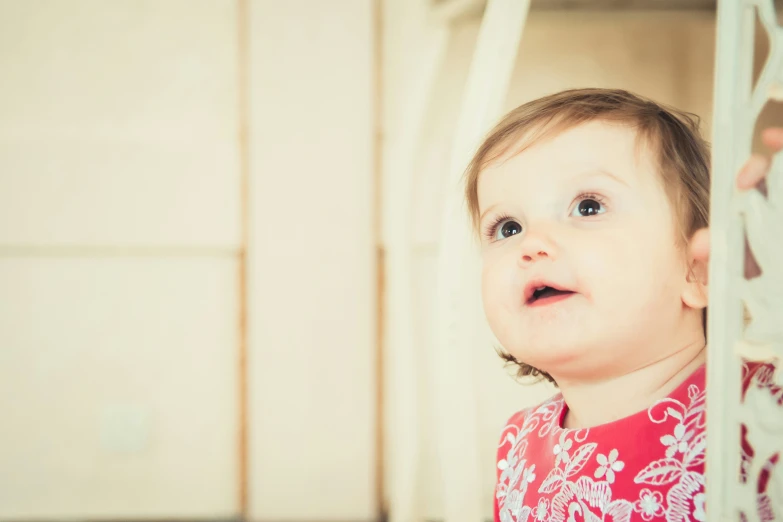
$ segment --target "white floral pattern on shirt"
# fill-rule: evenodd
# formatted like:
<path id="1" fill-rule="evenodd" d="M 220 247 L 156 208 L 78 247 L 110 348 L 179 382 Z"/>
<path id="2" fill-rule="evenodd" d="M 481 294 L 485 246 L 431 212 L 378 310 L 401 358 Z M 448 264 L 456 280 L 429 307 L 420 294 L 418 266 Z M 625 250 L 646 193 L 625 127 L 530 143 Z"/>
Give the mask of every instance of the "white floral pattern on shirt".
<path id="1" fill-rule="evenodd" d="M 528 412 L 519 424 L 513 422 L 507 426 L 503 443 L 508 450 L 498 463 L 500 472 L 496 494 L 498 501 L 499 517 L 502 522 L 528 522 L 530 518 L 542 522 L 600 521 L 631 522 L 634 513 L 646 522 L 656 518 L 670 522 L 696 520 L 692 499 L 703 490 L 704 434 L 704 392 L 693 384 L 688 389 L 689 403 L 685 403 L 669 398 L 659 401 L 647 410 L 649 423 L 668 426 L 668 433 L 655 440 L 660 457 L 633 475 L 625 475 L 626 465 L 617 447 L 607 447 L 599 452 L 599 443 L 591 441 L 589 429 L 569 430 L 560 428 L 559 423 L 564 406 L 562 397 L 557 397 Z M 529 441 L 553 436 L 559 435 L 549 451 L 553 465 L 546 476 L 539 476 L 527 455 Z M 612 489 L 618 480 L 628 485 L 632 479 L 635 484 L 652 486 L 636 492 L 634 498 L 616 498 Z"/>
<path id="2" fill-rule="evenodd" d="M 496 494 L 497 519 L 503 522 L 702 522 L 706 521 L 704 468 L 706 444 L 706 397 L 703 367 L 668 397 L 658 401 L 645 411 L 612 424 L 589 429 L 571 430 L 559 427 L 566 406 L 559 395 L 537 407 L 515 415 L 507 425 L 500 445 Z M 743 388 L 756 387 L 768 390 L 779 405 L 783 407 L 783 388 L 774 381 L 774 366 L 754 364 L 743 369 Z M 763 522 L 775 520 L 768 493 L 762 490 L 759 481 L 758 514 Z M 749 480 L 748 468 L 754 456 L 752 447 L 747 444 L 743 426 L 742 481 Z M 779 458 L 777 454 L 764 466 L 762 475 L 770 476 Z M 743 512 L 739 518 L 748 520 Z"/>
<path id="3" fill-rule="evenodd" d="M 689 385 L 688 390 L 689 404 L 670 398 L 660 400 L 648 410 L 649 421 L 656 424 L 671 424 L 672 420 L 676 421 L 671 434 L 660 438 L 661 445 L 665 448 L 663 458 L 654 461 L 638 473 L 634 480 L 638 484 L 661 486 L 669 486 L 664 505 L 664 511 L 666 522 L 691 520 L 694 512 L 691 508 L 694 496 L 704 488 L 703 466 L 706 446 L 705 417 L 706 410 L 705 391 L 694 385 Z"/>
<path id="4" fill-rule="evenodd" d="M 599 466 L 594 475 L 597 480 L 605 476 L 607 481 L 611 484 L 615 482 L 615 473 L 623 470 L 624 466 L 624 462 L 618 460 L 618 453 L 617 449 L 612 449 L 608 456 L 608 457 L 602 454 L 597 454 L 597 461 Z"/>
<path id="5" fill-rule="evenodd" d="M 651 491 L 648 489 L 642 489 L 638 501 L 634 503 L 634 511 L 640 513 L 645 521 L 650 521 L 654 517 L 663 515 L 663 495 L 658 491 Z"/>

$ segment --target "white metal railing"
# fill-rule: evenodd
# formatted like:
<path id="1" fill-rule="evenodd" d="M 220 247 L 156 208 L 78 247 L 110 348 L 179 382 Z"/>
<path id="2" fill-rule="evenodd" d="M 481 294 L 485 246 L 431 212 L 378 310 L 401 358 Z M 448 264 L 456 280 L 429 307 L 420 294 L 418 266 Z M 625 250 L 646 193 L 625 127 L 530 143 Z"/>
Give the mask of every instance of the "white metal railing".
<path id="1" fill-rule="evenodd" d="M 710 521 L 745 521 L 781 520 L 783 516 L 783 482 L 773 469 L 766 495 L 758 495 L 758 481 L 774 455 L 783 451 L 783 416 L 770 391 L 752 385 L 742 401 L 741 380 L 743 359 L 765 361 L 773 357 L 783 360 L 783 243 L 780 238 L 783 221 L 783 164 L 777 155 L 767 181 L 768 199 L 756 191 L 738 192 L 735 181 L 736 173 L 750 155 L 755 123 L 766 102 L 781 95 L 783 84 L 783 31 L 778 25 L 772 0 L 718 0 L 711 210 L 711 263 L 709 279 L 710 293 L 708 331 L 707 418 L 708 445 L 707 458 L 707 513 Z M 752 82 L 755 20 L 756 12 L 769 38 L 771 52 L 754 88 Z M 746 238 L 763 273 L 750 281 L 744 278 L 744 248 Z M 740 478 L 742 423 L 747 427 L 747 440 L 753 448 L 753 459 L 742 463 L 747 480 Z M 744 306 L 750 311 L 751 323 L 744 327 Z"/>

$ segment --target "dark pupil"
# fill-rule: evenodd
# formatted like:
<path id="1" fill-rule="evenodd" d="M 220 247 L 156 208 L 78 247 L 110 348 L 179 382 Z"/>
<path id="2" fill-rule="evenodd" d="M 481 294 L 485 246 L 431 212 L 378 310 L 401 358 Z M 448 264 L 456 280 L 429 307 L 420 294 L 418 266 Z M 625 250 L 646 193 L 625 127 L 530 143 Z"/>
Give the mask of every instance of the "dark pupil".
<path id="1" fill-rule="evenodd" d="M 578 207 L 579 211 L 582 216 L 588 216 L 598 214 L 600 209 L 600 204 L 594 200 L 590 199 L 587 199 L 580 202 Z"/>
<path id="2" fill-rule="evenodd" d="M 517 223 L 513 221 L 509 221 L 502 226 L 501 232 L 503 237 L 508 237 L 517 234 L 521 232 L 521 226 Z"/>

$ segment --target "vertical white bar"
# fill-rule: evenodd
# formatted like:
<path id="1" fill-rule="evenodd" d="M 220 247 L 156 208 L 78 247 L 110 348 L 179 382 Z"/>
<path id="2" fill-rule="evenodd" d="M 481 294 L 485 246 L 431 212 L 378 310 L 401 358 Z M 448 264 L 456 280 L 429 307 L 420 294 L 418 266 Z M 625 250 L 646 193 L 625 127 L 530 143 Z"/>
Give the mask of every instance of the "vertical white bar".
<path id="1" fill-rule="evenodd" d="M 410 27 L 410 21 L 405 19 L 406 34 L 420 43 L 415 53 L 407 54 L 401 92 L 392 93 L 385 101 L 394 100 L 396 107 L 401 113 L 398 126 L 390 130 L 384 151 L 383 180 L 383 240 L 386 253 L 384 295 L 385 311 L 384 368 L 385 416 L 387 483 L 390 522 L 416 522 L 420 517 L 417 498 L 422 485 L 418 483 L 421 433 L 419 420 L 422 392 L 417 385 L 422 358 L 416 345 L 413 327 L 414 306 L 412 288 L 413 281 L 412 252 L 413 176 L 427 114 L 433 95 L 433 90 L 448 45 L 449 31 L 447 25 Z M 415 18 L 417 10 L 412 6 L 405 14 Z"/>
<path id="2" fill-rule="evenodd" d="M 741 363 L 734 349 L 742 334 L 742 304 L 740 298 L 740 285 L 743 280 L 743 261 L 744 244 L 741 218 L 735 202 L 734 178 L 742 160 L 749 156 L 752 124 L 746 117 L 749 107 L 753 50 L 753 9 L 741 0 L 719 0 L 718 5 L 716 67 L 714 101 L 714 122 L 712 156 L 711 219 L 711 246 L 709 312 L 708 326 L 707 419 L 708 446 L 706 468 L 707 511 L 710 521 L 738 520 L 737 500 L 733 492 L 737 486 L 739 470 L 740 442 L 739 424 Z"/>
<path id="3" fill-rule="evenodd" d="M 448 522 L 479 522 L 489 509 L 481 505 L 479 452 L 477 430 L 477 406 L 472 362 L 475 336 L 483 320 L 476 305 L 480 300 L 478 288 L 479 275 L 477 254 L 464 204 L 462 177 L 464 170 L 483 136 L 498 117 L 506 96 L 529 7 L 529 0 L 488 0 L 472 61 L 454 140 L 443 219 L 441 249 L 439 253 L 438 307 L 435 326 L 437 338 L 435 359 L 439 361 L 435 376 L 434 411 L 438 412 L 440 458 L 443 481 L 444 519 Z"/>

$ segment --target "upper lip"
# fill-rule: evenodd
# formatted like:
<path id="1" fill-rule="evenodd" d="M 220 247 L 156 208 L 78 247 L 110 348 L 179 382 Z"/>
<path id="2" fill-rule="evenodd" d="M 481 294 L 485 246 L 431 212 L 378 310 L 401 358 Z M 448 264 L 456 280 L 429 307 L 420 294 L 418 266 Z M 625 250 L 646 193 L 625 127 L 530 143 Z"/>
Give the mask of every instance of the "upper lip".
<path id="1" fill-rule="evenodd" d="M 532 301 L 535 291 L 540 288 L 549 287 L 559 291 L 572 292 L 574 291 L 545 279 L 534 279 L 527 283 L 524 289 L 524 301 L 526 304 Z"/>

